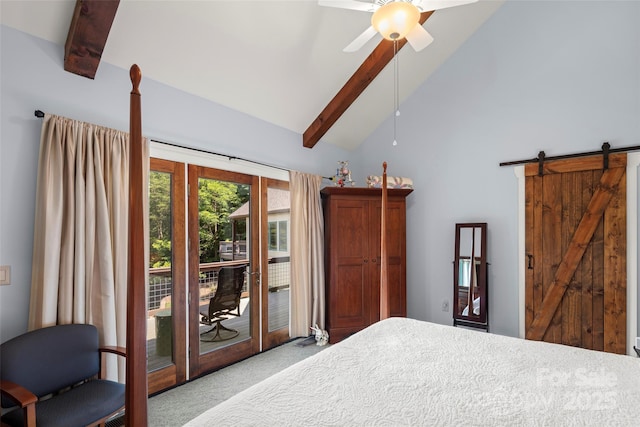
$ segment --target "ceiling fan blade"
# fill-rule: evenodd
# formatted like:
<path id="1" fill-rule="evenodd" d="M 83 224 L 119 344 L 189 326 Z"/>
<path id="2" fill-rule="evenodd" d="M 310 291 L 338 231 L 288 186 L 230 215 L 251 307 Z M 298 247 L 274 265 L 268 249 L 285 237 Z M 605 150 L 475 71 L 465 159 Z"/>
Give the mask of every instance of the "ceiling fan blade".
<path id="1" fill-rule="evenodd" d="M 426 47 L 433 42 L 434 38 L 418 23 L 407 35 L 406 38 L 408 42 L 413 48 L 416 52 L 420 51 Z"/>
<path id="2" fill-rule="evenodd" d="M 320 6 L 333 7 L 354 10 L 369 12 L 374 12 L 380 6 L 374 3 L 355 0 L 319 0 L 318 3 Z"/>
<path id="3" fill-rule="evenodd" d="M 479 0 L 414 0 L 413 4 L 417 7 L 423 12 L 442 9 L 451 7 L 455 6 L 459 6 L 474 3 Z"/>
<path id="4" fill-rule="evenodd" d="M 361 34 L 346 47 L 342 50 L 345 52 L 354 52 L 358 50 L 372 38 L 377 34 L 379 34 L 371 25 Z"/>

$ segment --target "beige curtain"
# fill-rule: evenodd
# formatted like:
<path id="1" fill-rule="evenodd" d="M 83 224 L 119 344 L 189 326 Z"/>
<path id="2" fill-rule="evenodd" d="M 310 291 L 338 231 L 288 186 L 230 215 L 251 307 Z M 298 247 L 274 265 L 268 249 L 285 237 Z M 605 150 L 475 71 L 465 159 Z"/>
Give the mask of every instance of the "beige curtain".
<path id="1" fill-rule="evenodd" d="M 325 329 L 324 252 L 324 231 L 323 216 L 320 196 L 321 176 L 305 174 L 297 171 L 290 171 L 291 221 L 291 303 L 290 337 L 307 336 L 311 334 L 310 326 L 317 324 L 321 329 Z"/>
<path id="2" fill-rule="evenodd" d="M 42 125 L 37 184 L 29 326 L 29 330 L 57 324 L 84 323 L 94 324 L 100 332 L 100 345 L 126 346 L 126 316 L 128 229 L 129 142 L 128 133 L 52 115 L 46 113 Z M 125 364 L 113 357 L 108 363 L 107 372 L 109 378 L 123 380 Z M 142 161 L 148 163 L 148 140 L 143 140 L 145 157 Z"/>

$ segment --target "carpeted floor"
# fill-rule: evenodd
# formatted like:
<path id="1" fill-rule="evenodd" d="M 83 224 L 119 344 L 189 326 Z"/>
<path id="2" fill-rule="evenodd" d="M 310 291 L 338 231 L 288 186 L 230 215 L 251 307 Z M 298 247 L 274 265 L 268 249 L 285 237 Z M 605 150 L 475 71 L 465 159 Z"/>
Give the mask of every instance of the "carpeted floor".
<path id="1" fill-rule="evenodd" d="M 299 361 L 315 354 L 328 346 L 318 346 L 314 344 L 301 346 L 303 339 L 298 339 L 262 353 L 185 384 L 152 397 L 148 401 L 148 427 L 175 427 L 180 426 L 203 412 L 243 390 Z M 121 417 L 107 423 L 107 427 L 121 427 L 124 419 Z"/>
<path id="2" fill-rule="evenodd" d="M 329 346 L 316 346 L 311 337 L 311 345 L 301 345 L 305 339 L 295 340 L 242 361 L 152 397 L 148 401 L 148 427 L 175 427 L 180 426 L 210 408 L 243 390 L 299 361 L 315 354 Z M 105 427 L 123 427 L 125 418 L 122 416 L 108 422 Z"/>

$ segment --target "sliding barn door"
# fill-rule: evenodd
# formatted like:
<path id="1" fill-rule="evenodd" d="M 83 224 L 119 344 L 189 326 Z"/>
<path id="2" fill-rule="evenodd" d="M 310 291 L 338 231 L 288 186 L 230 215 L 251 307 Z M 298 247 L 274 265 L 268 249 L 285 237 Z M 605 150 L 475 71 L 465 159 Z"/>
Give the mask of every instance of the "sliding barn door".
<path id="1" fill-rule="evenodd" d="M 626 352 L 626 154 L 609 155 L 607 168 L 603 169 L 604 161 L 602 156 L 587 157 L 545 162 L 541 176 L 538 163 L 525 166 L 525 210 L 526 232 L 525 318 L 526 338 L 616 353 Z"/>

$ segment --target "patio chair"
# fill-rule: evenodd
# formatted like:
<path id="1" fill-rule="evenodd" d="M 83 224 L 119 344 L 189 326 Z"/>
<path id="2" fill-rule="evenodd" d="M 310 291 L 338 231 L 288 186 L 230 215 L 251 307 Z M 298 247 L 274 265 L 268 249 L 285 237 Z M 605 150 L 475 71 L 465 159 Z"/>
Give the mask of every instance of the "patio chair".
<path id="1" fill-rule="evenodd" d="M 84 324 L 71 324 L 48 327 L 27 332 L 0 345 L 1 362 L 0 369 L 0 387 L 2 407 L 2 426 L 62 426 L 67 427 L 104 425 L 106 420 L 124 408 L 125 394 L 125 384 L 102 379 L 101 371 L 102 355 L 106 352 L 125 356 L 125 350 L 120 347 L 109 347 L 99 348 L 96 326 Z"/>
<path id="2" fill-rule="evenodd" d="M 210 299 L 207 312 L 200 312 L 201 317 L 200 323 L 214 327 L 200 334 L 201 341 L 222 341 L 234 338 L 239 335 L 239 331 L 234 329 L 227 328 L 220 323 L 223 321 L 229 319 L 230 316 L 240 317 L 240 301 L 245 279 L 246 265 L 235 267 L 222 267 L 218 273 L 218 281 L 216 290 L 214 294 Z"/>

